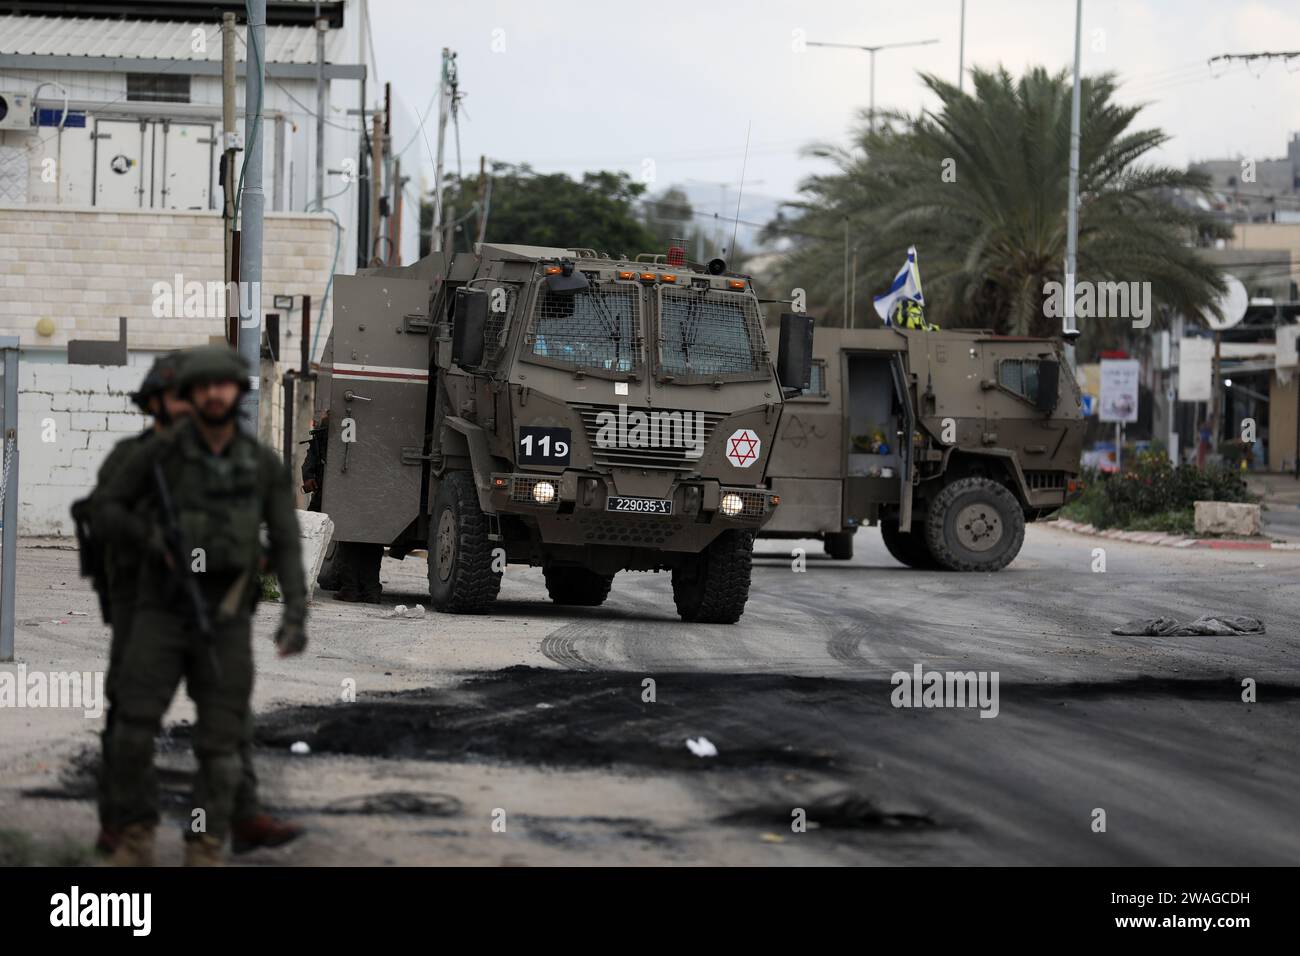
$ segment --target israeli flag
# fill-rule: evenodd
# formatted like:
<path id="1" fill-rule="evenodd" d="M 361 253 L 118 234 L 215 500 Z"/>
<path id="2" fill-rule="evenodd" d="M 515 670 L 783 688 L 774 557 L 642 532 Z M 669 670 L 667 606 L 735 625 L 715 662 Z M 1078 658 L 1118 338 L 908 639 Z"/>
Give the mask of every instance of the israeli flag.
<path id="1" fill-rule="evenodd" d="M 916 249 L 913 245 L 908 250 L 907 260 L 895 277 L 888 291 L 873 299 L 875 310 L 886 325 L 892 325 L 892 318 L 898 302 L 906 300 L 913 300 L 924 306 L 924 301 L 919 274 Z"/>

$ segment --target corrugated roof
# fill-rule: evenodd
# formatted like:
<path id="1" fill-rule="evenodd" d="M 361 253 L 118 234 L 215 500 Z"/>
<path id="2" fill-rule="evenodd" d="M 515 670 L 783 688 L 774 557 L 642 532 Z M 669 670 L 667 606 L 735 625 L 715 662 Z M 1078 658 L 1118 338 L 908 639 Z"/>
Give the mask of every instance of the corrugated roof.
<path id="1" fill-rule="evenodd" d="M 220 62 L 222 54 L 221 26 L 213 22 L 177 22 L 150 20 L 75 18 L 5 15 L 0 17 L 0 53 L 204 61 Z M 266 63 L 314 64 L 316 60 L 315 28 L 294 26 L 266 26 Z M 326 61 L 330 63 L 348 62 L 343 53 L 344 36 L 340 30 L 328 30 L 326 34 Z M 204 31 L 206 49 L 200 52 L 193 50 L 196 29 Z M 236 56 L 239 61 L 245 60 L 245 42 L 236 42 Z M 240 26 L 236 28 L 241 39 L 245 36 L 245 28 Z"/>

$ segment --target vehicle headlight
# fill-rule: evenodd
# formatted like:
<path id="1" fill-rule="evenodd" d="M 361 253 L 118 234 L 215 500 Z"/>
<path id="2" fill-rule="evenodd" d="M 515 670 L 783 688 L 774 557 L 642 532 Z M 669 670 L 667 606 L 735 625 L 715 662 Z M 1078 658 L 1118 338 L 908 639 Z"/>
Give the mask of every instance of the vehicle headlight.
<path id="1" fill-rule="evenodd" d="M 720 501 L 719 508 L 720 512 L 729 517 L 733 517 L 740 514 L 743 510 L 744 505 L 741 496 L 735 493 L 727 493 L 722 496 Z"/>
<path id="2" fill-rule="evenodd" d="M 548 481 L 540 481 L 533 485 L 532 492 L 533 499 L 539 504 L 545 505 L 554 502 L 556 495 L 556 489 L 554 484 Z"/>

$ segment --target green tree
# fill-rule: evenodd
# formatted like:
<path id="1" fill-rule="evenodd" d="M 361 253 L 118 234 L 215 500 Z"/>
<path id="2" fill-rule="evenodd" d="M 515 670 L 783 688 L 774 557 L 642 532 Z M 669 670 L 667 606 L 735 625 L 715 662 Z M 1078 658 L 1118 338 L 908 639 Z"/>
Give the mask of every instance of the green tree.
<path id="1" fill-rule="evenodd" d="M 584 173 L 580 181 L 561 173 L 539 174 L 526 165 L 492 164 L 490 202 L 481 203 L 478 177 L 450 178 L 445 190 L 446 220 L 456 223 L 450 248 L 468 252 L 475 240 L 481 208 L 487 206 L 486 240 L 492 243 L 566 247 L 585 247 L 608 253 L 634 255 L 654 248 L 654 238 L 642 220 L 639 201 L 646 188 L 623 172 L 600 171 Z M 432 204 L 428 201 L 422 204 L 422 225 L 432 224 Z M 422 251 L 427 249 L 427 240 L 422 240 Z"/>
<path id="2" fill-rule="evenodd" d="M 808 151 L 833 162 L 835 170 L 801 183 L 803 198 L 765 230 L 766 238 L 789 237 L 793 244 L 779 274 L 783 285 L 798 286 L 842 317 L 845 220 L 858 268 L 856 315 L 877 323 L 870 298 L 885 291 L 912 244 L 916 246 L 929 318 L 946 327 L 983 327 L 1006 333 L 1049 335 L 1060 333 L 1060 320 L 1045 315 L 1046 282 L 1064 282 L 1071 94 L 1069 75 L 1033 68 L 1017 81 L 1005 70 L 972 70 L 974 93 L 964 93 L 937 77 L 922 73 L 922 81 L 940 99 L 939 109 L 918 115 L 890 114 L 874 133 L 864 125 L 855 134 L 855 149 L 818 145 Z M 1118 105 L 1112 75 L 1082 80 L 1078 280 L 1150 282 L 1155 302 L 1190 315 L 1206 313 L 1223 283 L 1194 247 L 1224 233 L 1207 215 L 1170 201 L 1171 192 L 1203 189 L 1208 180 L 1187 171 L 1139 161 L 1169 139 L 1161 130 L 1132 128 L 1142 107 Z M 1090 345 L 1125 337 L 1131 327 L 1126 321 L 1097 319 L 1078 322 Z"/>

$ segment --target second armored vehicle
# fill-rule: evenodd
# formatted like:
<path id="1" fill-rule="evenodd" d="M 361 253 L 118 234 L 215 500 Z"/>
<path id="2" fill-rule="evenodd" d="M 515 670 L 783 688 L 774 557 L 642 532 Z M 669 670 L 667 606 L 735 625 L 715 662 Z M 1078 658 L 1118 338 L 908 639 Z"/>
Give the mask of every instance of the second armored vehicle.
<path id="1" fill-rule="evenodd" d="M 990 571 L 1004 568 L 1020 552 L 1026 522 L 1051 515 L 1080 490 L 1079 477 L 1084 426 L 1080 390 L 1064 368 L 1059 343 L 1045 339 L 1001 337 L 983 332 L 922 332 L 883 327 L 863 330 L 818 329 L 811 388 L 786 406 L 768 469 L 772 490 L 782 497 L 781 509 L 761 533 L 764 537 L 821 538 L 830 557 L 847 560 L 853 554 L 853 536 L 863 525 L 879 525 L 888 552 L 908 567 Z"/>

